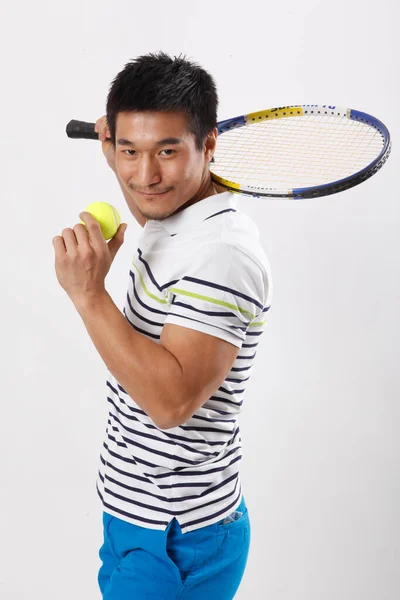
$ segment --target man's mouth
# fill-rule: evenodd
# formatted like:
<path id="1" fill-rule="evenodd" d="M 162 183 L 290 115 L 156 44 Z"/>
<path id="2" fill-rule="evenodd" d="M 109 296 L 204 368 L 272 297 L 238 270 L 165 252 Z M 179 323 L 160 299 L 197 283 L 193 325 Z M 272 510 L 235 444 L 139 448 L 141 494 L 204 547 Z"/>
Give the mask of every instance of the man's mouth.
<path id="1" fill-rule="evenodd" d="M 162 195 L 168 192 L 170 190 L 168 190 L 161 192 L 144 192 L 137 190 L 135 190 L 139 193 L 146 196 L 155 196 Z"/>

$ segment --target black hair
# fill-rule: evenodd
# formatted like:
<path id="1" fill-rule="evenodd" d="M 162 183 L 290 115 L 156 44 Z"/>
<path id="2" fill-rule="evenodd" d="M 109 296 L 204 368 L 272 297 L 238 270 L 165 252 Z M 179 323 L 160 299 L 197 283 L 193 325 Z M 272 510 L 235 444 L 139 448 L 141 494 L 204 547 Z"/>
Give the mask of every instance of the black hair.
<path id="1" fill-rule="evenodd" d="M 188 117 L 188 129 L 194 134 L 197 151 L 201 151 L 206 137 L 217 125 L 218 96 L 215 82 L 212 76 L 196 63 L 187 60 L 185 56 L 171 57 L 161 51 L 140 56 L 127 63 L 124 68 L 115 78 L 111 84 L 107 99 L 106 115 L 113 145 L 116 146 L 116 120 L 118 112 L 149 111 L 183 111 Z"/>

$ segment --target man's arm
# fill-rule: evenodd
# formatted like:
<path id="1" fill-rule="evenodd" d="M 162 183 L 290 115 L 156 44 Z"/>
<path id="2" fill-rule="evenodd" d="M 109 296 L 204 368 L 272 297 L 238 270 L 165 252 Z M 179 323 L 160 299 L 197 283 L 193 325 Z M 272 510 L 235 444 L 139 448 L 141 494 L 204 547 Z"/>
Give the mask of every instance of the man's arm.
<path id="1" fill-rule="evenodd" d="M 135 330 L 114 303 L 108 293 L 104 293 L 93 298 L 74 303 L 96 348 L 109 370 L 129 396 L 139 405 L 160 429 L 168 429 L 174 426 L 173 419 L 184 398 L 187 400 L 182 368 L 178 360 L 168 349 Z"/>
<path id="2" fill-rule="evenodd" d="M 160 429 L 170 429 L 178 426 L 185 422 L 216 392 L 227 376 L 235 360 L 239 350 L 236 346 L 216 337 L 197 331 L 171 324 L 164 325 L 159 344 L 134 329 L 113 302 L 110 295 L 106 292 L 99 296 L 75 305 L 95 346 L 109 370 L 128 394 L 146 413 Z"/>

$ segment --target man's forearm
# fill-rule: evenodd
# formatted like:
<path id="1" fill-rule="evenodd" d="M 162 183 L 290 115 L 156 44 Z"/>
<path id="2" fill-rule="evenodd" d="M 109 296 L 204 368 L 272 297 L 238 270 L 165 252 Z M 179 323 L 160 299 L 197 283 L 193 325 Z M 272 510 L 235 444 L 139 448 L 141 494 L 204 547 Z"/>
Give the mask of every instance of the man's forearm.
<path id="1" fill-rule="evenodd" d="M 110 371 L 127 393 L 150 417 L 160 429 L 167 429 L 173 426 L 174 417 L 179 408 L 179 400 L 183 397 L 182 382 L 182 368 L 176 357 L 160 344 L 135 331 L 107 293 L 92 299 L 87 299 L 74 303 L 96 348 Z"/>

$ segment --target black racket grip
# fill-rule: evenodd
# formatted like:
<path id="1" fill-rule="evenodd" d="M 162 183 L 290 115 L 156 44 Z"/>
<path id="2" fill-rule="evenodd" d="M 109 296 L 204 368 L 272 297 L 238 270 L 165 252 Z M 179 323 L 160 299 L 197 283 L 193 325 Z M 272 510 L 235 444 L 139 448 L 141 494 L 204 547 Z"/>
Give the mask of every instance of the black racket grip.
<path id="1" fill-rule="evenodd" d="M 67 125 L 66 129 L 67 137 L 76 139 L 80 138 L 89 139 L 93 139 L 98 140 L 99 136 L 97 132 L 95 132 L 95 123 L 91 123 L 82 121 L 75 120 L 71 120 Z"/>

